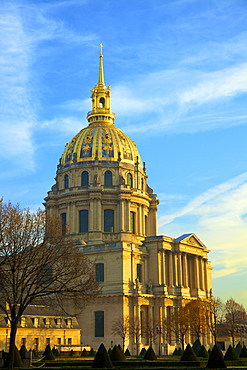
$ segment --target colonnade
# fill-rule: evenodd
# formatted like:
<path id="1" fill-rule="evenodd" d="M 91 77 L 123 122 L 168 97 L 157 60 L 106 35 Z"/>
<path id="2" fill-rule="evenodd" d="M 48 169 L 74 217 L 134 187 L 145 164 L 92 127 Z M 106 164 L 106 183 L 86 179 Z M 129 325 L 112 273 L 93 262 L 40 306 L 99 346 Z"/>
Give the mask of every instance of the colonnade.
<path id="1" fill-rule="evenodd" d="M 199 289 L 203 291 L 208 291 L 207 259 L 200 256 L 179 251 L 177 252 L 165 250 L 160 250 L 158 258 L 159 284 L 165 286 L 176 287 L 176 286 L 193 289 Z"/>

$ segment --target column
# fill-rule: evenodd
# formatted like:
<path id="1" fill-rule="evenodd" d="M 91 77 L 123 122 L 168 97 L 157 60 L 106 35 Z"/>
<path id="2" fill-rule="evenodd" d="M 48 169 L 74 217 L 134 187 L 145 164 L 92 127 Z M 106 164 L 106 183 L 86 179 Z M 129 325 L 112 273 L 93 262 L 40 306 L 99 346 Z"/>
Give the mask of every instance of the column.
<path id="1" fill-rule="evenodd" d="M 173 253 L 173 274 L 174 272 L 173 276 L 174 286 L 177 286 L 178 284 L 178 276 L 177 271 L 178 273 L 177 269 L 178 271 L 177 266 L 178 268 L 177 263 L 177 253 Z"/>
<path id="2" fill-rule="evenodd" d="M 162 252 L 162 284 L 165 285 L 166 285 L 166 253 L 164 249 Z"/>
<path id="3" fill-rule="evenodd" d="M 178 261 L 178 266 L 177 270 L 178 278 L 178 285 L 181 286 L 182 286 L 182 258 L 181 253 L 180 251 L 177 255 Z"/>
<path id="4" fill-rule="evenodd" d="M 89 231 L 93 231 L 93 227 L 94 227 L 93 223 L 94 209 L 93 199 L 90 199 L 89 214 Z"/>
<path id="5" fill-rule="evenodd" d="M 202 257 L 199 258 L 200 264 L 200 276 L 201 286 L 201 290 L 205 290 L 204 281 L 204 270 L 203 261 Z"/>
<path id="6" fill-rule="evenodd" d="M 207 267 L 207 259 L 203 259 L 204 264 L 203 269 L 204 267 L 204 281 L 205 291 L 208 292 L 208 282 Z"/>
<path id="7" fill-rule="evenodd" d="M 194 283 L 195 289 L 198 289 L 199 287 L 199 279 L 198 264 L 198 257 L 195 256 L 194 259 L 194 266 L 195 270 L 194 277 Z"/>
<path id="8" fill-rule="evenodd" d="M 102 221 L 101 206 L 101 199 L 98 199 L 96 200 L 97 204 L 97 225 L 96 223 L 97 227 L 97 230 L 100 231 L 102 230 Z"/>
<path id="9" fill-rule="evenodd" d="M 174 286 L 173 275 L 173 255 L 171 251 L 169 253 L 169 286 L 172 286 L 170 287 Z"/>
<path id="10" fill-rule="evenodd" d="M 188 266 L 187 253 L 183 253 L 183 265 L 184 269 L 183 267 L 184 277 L 184 285 L 187 289 L 188 285 Z"/>
<path id="11" fill-rule="evenodd" d="M 122 199 L 120 201 L 120 231 L 122 232 L 126 230 L 125 223 L 125 201 L 126 200 Z"/>
<path id="12" fill-rule="evenodd" d="M 130 232 L 130 200 L 126 200 L 126 205 L 125 203 L 126 209 L 126 231 L 129 232 Z"/>

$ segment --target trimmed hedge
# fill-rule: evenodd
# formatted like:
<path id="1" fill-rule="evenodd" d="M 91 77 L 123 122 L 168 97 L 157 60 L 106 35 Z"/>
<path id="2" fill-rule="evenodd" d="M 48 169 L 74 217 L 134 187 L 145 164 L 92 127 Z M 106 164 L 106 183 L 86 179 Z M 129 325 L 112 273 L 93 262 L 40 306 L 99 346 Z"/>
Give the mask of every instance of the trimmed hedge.
<path id="1" fill-rule="evenodd" d="M 54 354 L 53 354 L 49 344 L 48 344 L 45 349 L 44 354 L 46 360 L 53 361 L 55 360 L 55 358 Z"/>
<path id="2" fill-rule="evenodd" d="M 206 349 L 204 345 L 202 345 L 197 355 L 197 357 L 200 357 L 208 359 L 209 358 L 209 354 Z"/>
<path id="3" fill-rule="evenodd" d="M 123 361 L 124 359 L 121 352 L 120 351 L 117 345 L 114 345 L 114 346 L 110 354 L 110 357 L 111 361 L 117 362 L 119 361 Z"/>
<path id="4" fill-rule="evenodd" d="M 144 357 L 146 353 L 146 349 L 143 347 L 139 355 L 139 356 Z"/>
<path id="5" fill-rule="evenodd" d="M 220 349 L 215 345 L 214 346 L 210 355 L 207 363 L 206 368 L 226 368 L 226 366 L 225 362 L 223 358 L 223 355 Z"/>
<path id="6" fill-rule="evenodd" d="M 247 357 L 247 349 L 245 345 L 244 345 L 241 351 L 240 356 L 240 357 L 245 358 Z"/>
<path id="7" fill-rule="evenodd" d="M 186 348 L 180 360 L 181 361 L 198 361 L 198 359 L 193 349 L 189 343 L 186 347 Z"/>
<path id="8" fill-rule="evenodd" d="M 193 343 L 192 348 L 194 351 L 196 355 L 197 355 L 201 347 L 201 344 L 199 339 L 198 339 Z"/>
<path id="9" fill-rule="evenodd" d="M 103 343 L 101 343 L 93 361 L 92 368 L 113 368 L 113 366 L 110 358 Z"/>
<path id="10" fill-rule="evenodd" d="M 240 359 L 238 355 L 231 345 L 230 344 L 224 356 L 224 360 L 237 360 L 239 361 Z"/>
<path id="11" fill-rule="evenodd" d="M 143 360 L 149 360 L 153 361 L 157 360 L 157 357 L 151 345 L 150 345 L 143 358 Z"/>

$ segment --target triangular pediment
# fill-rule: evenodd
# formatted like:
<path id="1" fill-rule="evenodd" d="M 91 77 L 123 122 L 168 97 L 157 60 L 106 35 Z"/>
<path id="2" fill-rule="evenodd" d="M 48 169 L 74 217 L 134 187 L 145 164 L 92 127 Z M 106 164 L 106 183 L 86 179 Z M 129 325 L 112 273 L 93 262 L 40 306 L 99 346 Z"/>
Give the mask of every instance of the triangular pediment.
<path id="1" fill-rule="evenodd" d="M 177 242 L 190 245 L 191 246 L 198 247 L 204 249 L 206 249 L 206 247 L 197 236 L 193 233 L 188 233 L 190 234 L 184 234 L 175 239 L 175 242 Z"/>

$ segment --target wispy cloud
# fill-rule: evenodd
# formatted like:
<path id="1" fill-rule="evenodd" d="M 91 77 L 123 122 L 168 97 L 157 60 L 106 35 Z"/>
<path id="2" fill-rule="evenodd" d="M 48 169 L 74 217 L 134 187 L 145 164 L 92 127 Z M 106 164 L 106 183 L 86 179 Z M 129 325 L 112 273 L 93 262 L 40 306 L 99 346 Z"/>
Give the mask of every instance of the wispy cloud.
<path id="1" fill-rule="evenodd" d="M 247 262 L 247 222 L 246 218 L 247 212 L 247 203 L 243 201 L 247 196 L 247 172 L 246 172 L 219 185 L 212 188 L 193 199 L 185 206 L 181 209 L 171 214 L 163 215 L 159 219 L 159 224 L 162 230 L 168 231 L 171 224 L 171 228 L 178 222 L 182 220 L 183 229 L 187 224 L 191 230 L 199 235 L 211 251 L 210 257 L 213 261 L 214 270 L 212 275 L 216 278 L 232 274 L 247 272 L 246 268 Z M 189 222 L 192 216 L 193 222 Z"/>

